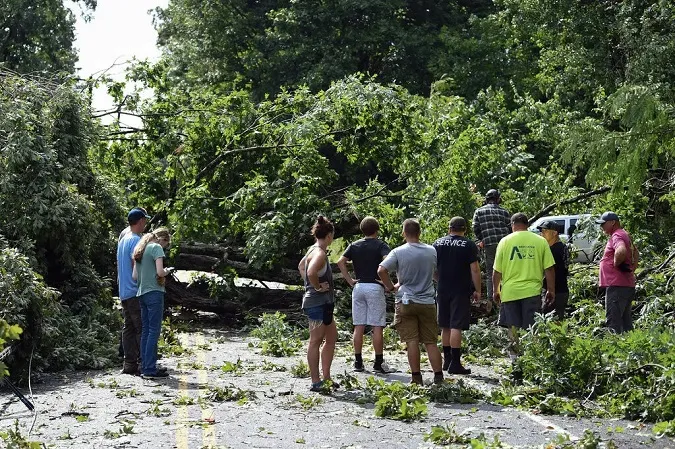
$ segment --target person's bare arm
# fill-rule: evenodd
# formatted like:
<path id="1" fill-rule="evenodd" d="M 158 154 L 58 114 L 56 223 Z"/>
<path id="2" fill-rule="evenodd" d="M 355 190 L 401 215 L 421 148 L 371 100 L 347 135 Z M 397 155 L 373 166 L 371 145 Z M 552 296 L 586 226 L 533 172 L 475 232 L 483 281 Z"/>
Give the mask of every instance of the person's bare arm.
<path id="1" fill-rule="evenodd" d="M 304 282 L 306 280 L 305 278 L 305 274 L 304 267 L 306 259 L 307 256 L 304 256 L 301 260 L 298 266 L 298 270 L 300 275 Z"/>
<path id="2" fill-rule="evenodd" d="M 136 281 L 138 280 L 138 276 L 137 265 L 135 260 L 132 261 L 133 266 L 132 273 L 132 278 L 135 282 Z"/>
<path id="3" fill-rule="evenodd" d="M 494 303 L 499 304 L 500 304 L 501 300 L 499 286 L 501 282 L 502 277 L 502 273 L 495 269 L 494 268 L 492 277 L 493 295 L 493 299 Z"/>
<path id="4" fill-rule="evenodd" d="M 155 261 L 156 269 L 156 273 L 158 277 L 165 277 L 169 275 L 173 270 L 174 269 L 169 268 L 165 268 L 163 263 L 163 259 L 162 257 L 158 257 Z"/>
<path id="5" fill-rule="evenodd" d="M 617 267 L 627 260 L 628 254 L 628 249 L 623 241 L 619 240 L 615 245 L 614 260 L 614 266 Z"/>
<path id="6" fill-rule="evenodd" d="M 325 252 L 320 249 L 314 255 L 309 262 L 307 269 L 307 278 L 309 282 L 314 288 L 318 292 L 324 292 L 329 291 L 330 287 L 328 282 L 320 283 L 318 272 L 322 270 L 326 262 L 325 259 Z"/>
<path id="7" fill-rule="evenodd" d="M 380 265 L 377 272 L 386 290 L 387 291 L 391 291 L 395 290 L 395 287 L 392 282 L 389 274 L 388 270 L 381 265 Z"/>
<path id="8" fill-rule="evenodd" d="M 555 297 L 555 271 L 554 266 L 545 269 L 545 277 L 546 281 L 547 289 L 545 297 L 546 303 L 549 305 L 553 304 Z"/>
<path id="9" fill-rule="evenodd" d="M 474 285 L 475 291 L 473 295 L 474 301 L 479 301 L 481 296 L 481 276 L 480 267 L 478 261 L 476 261 L 470 264 L 471 270 L 472 280 Z"/>
<path id="10" fill-rule="evenodd" d="M 339 260 L 337 261 L 337 265 L 343 277 L 348 284 L 352 287 L 359 281 L 354 279 L 353 279 L 350 274 L 347 268 L 347 264 L 348 260 L 345 256 L 341 256 Z"/>

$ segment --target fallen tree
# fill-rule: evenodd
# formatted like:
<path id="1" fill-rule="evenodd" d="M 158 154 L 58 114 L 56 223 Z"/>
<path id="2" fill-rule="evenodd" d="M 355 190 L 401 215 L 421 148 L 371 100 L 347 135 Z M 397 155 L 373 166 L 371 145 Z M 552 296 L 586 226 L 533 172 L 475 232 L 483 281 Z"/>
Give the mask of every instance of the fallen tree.
<path id="1" fill-rule="evenodd" d="M 188 284 L 183 283 L 169 276 L 166 283 L 166 294 L 165 298 L 168 304 L 181 306 L 185 309 L 216 313 L 230 323 L 242 319 L 246 315 L 259 309 L 272 310 L 299 310 L 302 300 L 302 290 L 275 289 L 260 287 L 234 287 L 229 297 L 213 297 L 209 294 L 208 287 L 200 283 Z"/>
<path id="2" fill-rule="evenodd" d="M 301 285 L 302 281 L 297 268 L 300 260 L 287 258 L 282 261 L 282 266 L 272 269 L 263 269 L 253 268 L 244 253 L 243 248 L 216 244 L 190 243 L 179 246 L 179 253 L 175 256 L 173 266 L 180 270 L 193 270 L 221 274 L 229 272 L 235 272 L 238 277 L 285 284 L 290 285 Z M 337 279 L 342 279 L 336 264 L 330 264 Z"/>

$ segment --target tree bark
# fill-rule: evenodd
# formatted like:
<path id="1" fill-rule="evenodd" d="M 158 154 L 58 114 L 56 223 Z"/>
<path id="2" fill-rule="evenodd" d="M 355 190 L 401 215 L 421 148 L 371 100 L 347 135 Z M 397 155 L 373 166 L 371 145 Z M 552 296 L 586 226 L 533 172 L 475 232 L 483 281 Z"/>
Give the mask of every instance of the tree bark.
<path id="1" fill-rule="evenodd" d="M 303 290 L 272 289 L 259 287 L 239 287 L 235 288 L 231 297 L 214 299 L 208 297 L 208 292 L 202 292 L 199 288 L 191 287 L 176 280 L 172 277 L 166 277 L 166 299 L 167 303 L 181 306 L 187 309 L 216 313 L 227 321 L 232 322 L 243 318 L 245 314 L 258 308 L 268 310 L 292 309 L 301 307 Z"/>
<path id="2" fill-rule="evenodd" d="M 250 266 L 241 248 L 237 247 L 227 247 L 215 244 L 192 243 L 194 244 L 184 244 L 180 246 L 178 255 L 174 259 L 173 267 L 180 270 L 195 270 L 222 274 L 233 269 L 239 277 L 265 281 L 282 283 L 288 285 L 302 285 L 302 280 L 297 268 L 299 260 L 286 259 L 282 262 L 284 266 L 274 269 L 257 269 Z M 330 264 L 337 281 L 342 278 L 336 264 Z"/>

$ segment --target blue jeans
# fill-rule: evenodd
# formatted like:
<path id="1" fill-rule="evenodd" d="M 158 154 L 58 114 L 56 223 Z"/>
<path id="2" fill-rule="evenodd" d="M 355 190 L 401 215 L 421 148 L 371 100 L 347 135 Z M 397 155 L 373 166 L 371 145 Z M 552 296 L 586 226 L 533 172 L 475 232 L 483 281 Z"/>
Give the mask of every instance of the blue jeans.
<path id="1" fill-rule="evenodd" d="M 140 346 L 141 358 L 141 373 L 148 375 L 156 374 L 157 370 L 156 364 L 157 360 L 158 343 L 163 315 L 164 301 L 164 292 L 160 291 L 151 291 L 140 296 L 142 329 Z"/>

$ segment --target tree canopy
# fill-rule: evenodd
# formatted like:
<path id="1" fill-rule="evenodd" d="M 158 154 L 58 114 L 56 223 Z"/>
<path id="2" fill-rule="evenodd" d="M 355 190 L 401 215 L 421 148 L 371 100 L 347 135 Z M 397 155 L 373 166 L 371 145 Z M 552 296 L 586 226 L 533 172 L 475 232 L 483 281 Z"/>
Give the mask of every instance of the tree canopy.
<path id="1" fill-rule="evenodd" d="M 319 212 L 336 221 L 337 235 L 349 241 L 358 236 L 358 220 L 368 213 L 380 218 L 384 238 L 397 245 L 401 219 L 419 216 L 427 242 L 446 232 L 448 219 L 456 214 L 469 218 L 489 188 L 499 188 L 509 211 L 577 213 L 616 210 L 646 253 L 656 258 L 675 243 L 675 99 L 672 87 L 675 71 L 675 5 L 660 0 L 585 1 L 581 0 L 410 1 L 328 2 L 174 0 L 154 14 L 162 57 L 155 63 L 140 61 L 128 70 L 126 81 L 107 84 L 116 106 L 112 111 L 90 111 L 87 85 L 52 74 L 74 70 L 73 17 L 60 1 L 24 2 L 13 0 L 0 6 L 6 26 L 0 28 L 0 63 L 21 74 L 48 70 L 49 76 L 30 78 L 3 73 L 0 99 L 0 228 L 8 251 L 19 251 L 27 259 L 15 269 L 27 276 L 41 302 L 57 294 L 60 311 L 95 334 L 106 323 L 115 234 L 122 225 L 123 207 L 141 205 L 176 232 L 176 241 L 221 243 L 244 248 L 246 263 L 255 268 L 276 269 L 298 260 L 310 240 L 308 229 Z M 91 116 L 112 116 L 112 124 L 104 126 Z M 26 325 L 17 314 L 10 322 Z M 133 116 L 139 125 L 124 125 Z"/>

